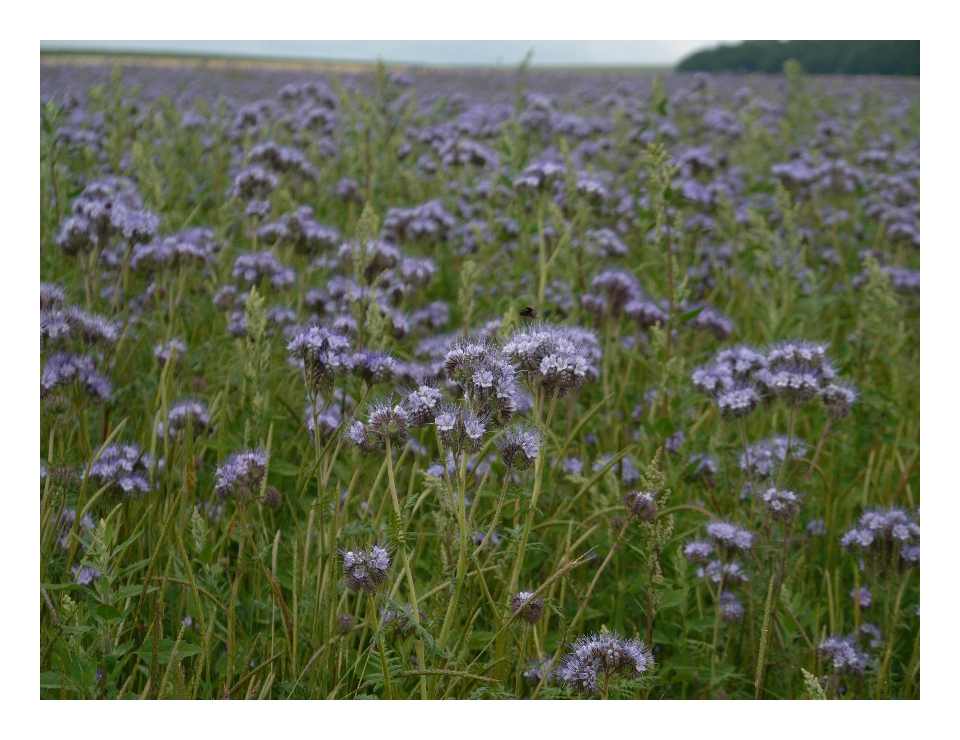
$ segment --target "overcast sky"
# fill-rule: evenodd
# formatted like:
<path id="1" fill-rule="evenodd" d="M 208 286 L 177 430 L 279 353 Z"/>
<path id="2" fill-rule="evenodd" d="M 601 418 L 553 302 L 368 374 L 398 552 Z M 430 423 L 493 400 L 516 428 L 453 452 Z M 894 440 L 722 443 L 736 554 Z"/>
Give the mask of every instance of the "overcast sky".
<path id="1" fill-rule="evenodd" d="M 122 52 L 150 52 L 322 60 L 373 62 L 381 57 L 385 62 L 448 65 L 518 65 L 530 49 L 534 50 L 532 65 L 673 65 L 693 51 L 731 42 L 709 41 L 339 41 L 40 41 L 41 51 L 86 50 Z"/>

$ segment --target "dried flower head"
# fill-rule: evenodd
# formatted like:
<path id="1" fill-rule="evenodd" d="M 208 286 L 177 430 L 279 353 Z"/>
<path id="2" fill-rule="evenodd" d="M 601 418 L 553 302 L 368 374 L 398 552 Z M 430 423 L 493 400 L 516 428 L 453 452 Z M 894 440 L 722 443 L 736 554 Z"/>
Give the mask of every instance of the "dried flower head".
<path id="1" fill-rule="evenodd" d="M 647 493 L 636 491 L 625 493 L 624 500 L 624 505 L 630 510 L 632 515 L 643 521 L 652 521 L 656 516 L 656 505 L 654 499 L 656 493 Z"/>
<path id="2" fill-rule="evenodd" d="M 534 596 L 533 592 L 525 591 L 514 594 L 510 599 L 510 606 L 512 614 L 530 624 L 534 624 L 540 620 L 543 614 L 544 606 L 543 600 L 538 596 Z"/>

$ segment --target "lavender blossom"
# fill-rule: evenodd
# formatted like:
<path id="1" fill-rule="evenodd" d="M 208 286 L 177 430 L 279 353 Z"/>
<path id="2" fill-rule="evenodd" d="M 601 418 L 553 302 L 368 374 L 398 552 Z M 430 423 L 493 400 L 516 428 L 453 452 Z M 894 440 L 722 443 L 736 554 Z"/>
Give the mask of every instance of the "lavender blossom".
<path id="1" fill-rule="evenodd" d="M 249 451 L 244 451 L 232 454 L 216 470 L 216 479 L 215 492 L 222 501 L 232 498 L 239 502 L 249 501 L 260 493 L 261 484 L 266 473 L 267 457 L 263 450 L 256 449 Z"/>
<path id="2" fill-rule="evenodd" d="M 761 495 L 766 509 L 773 519 L 786 522 L 792 520 L 799 510 L 800 506 L 800 497 L 796 493 L 786 490 L 779 490 L 771 486 Z"/>
<path id="3" fill-rule="evenodd" d="M 372 593 L 387 580 L 390 563 L 389 551 L 379 545 L 374 545 L 368 550 L 340 550 L 340 554 L 343 561 L 343 574 L 350 591 Z"/>
<path id="4" fill-rule="evenodd" d="M 723 521 L 713 521 L 707 527 L 707 534 L 714 542 L 720 551 L 729 554 L 736 552 L 746 552 L 752 547 L 753 536 L 751 532 L 742 529 L 731 523 Z"/>
<path id="5" fill-rule="evenodd" d="M 535 429 L 521 425 L 513 428 L 502 435 L 497 444 L 503 462 L 508 468 L 519 471 L 525 470 L 532 466 L 539 455 L 543 445 L 542 433 Z"/>
<path id="6" fill-rule="evenodd" d="M 642 641 L 624 638 L 618 633 L 597 633 L 582 637 L 576 641 L 558 671 L 558 676 L 562 682 L 589 696 L 599 692 L 598 683 L 602 680 L 605 688 L 607 680 L 616 674 L 623 673 L 629 678 L 636 678 L 654 667 L 652 652 L 648 650 Z"/>
<path id="7" fill-rule="evenodd" d="M 869 659 L 866 654 L 857 649 L 855 636 L 832 636 L 819 644 L 818 648 L 821 657 L 835 675 L 852 675 L 857 676 L 862 675 L 868 665 Z"/>
<path id="8" fill-rule="evenodd" d="M 90 479 L 99 487 L 108 486 L 107 490 L 110 495 L 134 498 L 141 496 L 150 490 L 149 473 L 151 460 L 149 454 L 142 451 L 137 444 L 130 443 L 126 444 L 112 443 L 103 449 L 98 458 L 91 465 L 89 471 Z"/>

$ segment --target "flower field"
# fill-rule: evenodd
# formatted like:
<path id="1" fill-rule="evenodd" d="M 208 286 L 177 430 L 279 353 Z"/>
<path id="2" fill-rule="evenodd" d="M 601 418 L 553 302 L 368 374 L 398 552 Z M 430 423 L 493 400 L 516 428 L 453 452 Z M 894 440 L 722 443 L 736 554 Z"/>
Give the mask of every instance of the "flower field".
<path id="1" fill-rule="evenodd" d="M 214 65 L 70 63 L 41 59 L 40 241 L 40 698 L 299 699 L 919 699 L 920 548 L 919 78 L 809 77 L 791 61 L 778 76 L 490 70 L 223 68 Z"/>

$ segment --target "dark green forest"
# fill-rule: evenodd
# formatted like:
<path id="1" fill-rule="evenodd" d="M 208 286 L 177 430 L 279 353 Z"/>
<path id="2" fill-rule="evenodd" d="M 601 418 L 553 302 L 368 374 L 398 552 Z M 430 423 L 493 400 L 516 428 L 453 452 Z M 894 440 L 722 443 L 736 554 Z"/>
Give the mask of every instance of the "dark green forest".
<path id="1" fill-rule="evenodd" d="M 920 41 L 746 41 L 733 46 L 723 45 L 715 49 L 694 53 L 680 62 L 677 71 L 780 73 L 784 61 L 795 58 L 809 74 L 864 74 L 920 76 Z"/>

